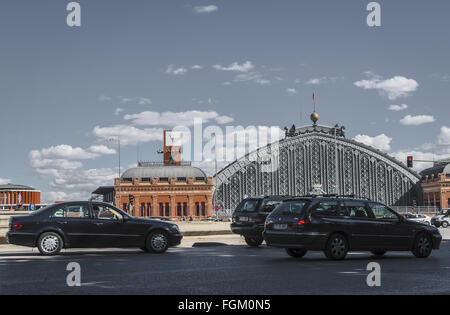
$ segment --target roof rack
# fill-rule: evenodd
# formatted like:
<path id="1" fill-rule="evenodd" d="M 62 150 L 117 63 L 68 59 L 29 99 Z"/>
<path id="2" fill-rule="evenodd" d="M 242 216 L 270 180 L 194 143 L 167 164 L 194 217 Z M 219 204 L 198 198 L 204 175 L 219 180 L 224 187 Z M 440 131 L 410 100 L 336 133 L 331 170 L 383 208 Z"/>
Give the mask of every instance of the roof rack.
<path id="1" fill-rule="evenodd" d="M 316 194 L 318 195 L 312 194 L 307 194 L 309 195 L 295 196 L 292 197 L 296 198 L 308 197 L 311 198 L 321 197 L 328 198 L 350 198 L 359 199 L 372 200 L 370 199 L 371 198 L 358 196 L 354 194 L 347 195 L 331 194 Z"/>

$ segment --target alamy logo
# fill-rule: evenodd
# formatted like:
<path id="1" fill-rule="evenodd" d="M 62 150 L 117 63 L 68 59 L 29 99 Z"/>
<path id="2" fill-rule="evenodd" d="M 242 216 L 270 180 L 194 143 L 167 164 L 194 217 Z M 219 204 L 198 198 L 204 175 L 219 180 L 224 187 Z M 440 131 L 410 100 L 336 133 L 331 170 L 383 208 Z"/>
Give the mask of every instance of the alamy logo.
<path id="1" fill-rule="evenodd" d="M 381 25 L 381 5 L 377 2 L 370 2 L 367 6 L 367 11 L 371 11 L 369 15 L 367 17 L 367 25 L 370 27 L 376 27 L 374 26 L 380 27 Z"/>
<path id="2" fill-rule="evenodd" d="M 377 287 L 381 286 L 381 268 L 380 264 L 375 262 L 372 262 L 368 264 L 366 269 L 367 271 L 371 271 L 368 275 L 366 279 L 366 282 L 369 287 L 373 287 L 377 286 Z"/>
<path id="3" fill-rule="evenodd" d="M 80 27 L 81 25 L 81 7 L 79 3 L 75 2 L 71 2 L 67 5 L 66 10 L 71 12 L 67 15 L 67 25 L 70 27 L 75 27 L 73 26 Z"/>
<path id="4" fill-rule="evenodd" d="M 68 271 L 72 271 L 67 275 L 66 280 L 66 282 L 69 287 L 80 287 L 81 285 L 81 267 L 79 263 L 75 262 L 72 262 L 67 265 L 66 270 Z"/>

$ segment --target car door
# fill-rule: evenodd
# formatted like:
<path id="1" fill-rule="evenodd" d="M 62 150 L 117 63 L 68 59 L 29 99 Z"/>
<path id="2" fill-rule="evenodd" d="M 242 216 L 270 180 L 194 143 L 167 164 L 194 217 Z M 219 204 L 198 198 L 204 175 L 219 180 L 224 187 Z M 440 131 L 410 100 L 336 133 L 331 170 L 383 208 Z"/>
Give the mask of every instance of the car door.
<path id="1" fill-rule="evenodd" d="M 366 250 L 376 248 L 378 239 L 378 223 L 374 219 L 373 215 L 367 205 L 365 201 L 344 201 L 344 205 L 349 216 L 350 243 L 352 249 L 361 250 Z"/>
<path id="2" fill-rule="evenodd" d="M 131 220 L 124 220 L 124 215 L 112 207 L 104 204 L 99 204 L 93 203 L 92 206 L 93 220 L 99 231 L 98 234 L 98 241 L 101 247 L 126 247 L 139 246 L 143 245 L 142 239 L 144 230 L 149 227 L 142 224 L 136 227 Z"/>
<path id="3" fill-rule="evenodd" d="M 412 230 L 412 227 L 408 221 L 401 219 L 401 216 L 383 204 L 370 202 L 369 204 L 370 208 L 374 215 L 379 227 L 379 244 L 385 249 L 399 250 L 401 249 L 406 250 L 410 249 L 413 240 L 414 234 Z"/>
<path id="4" fill-rule="evenodd" d="M 347 215 L 345 208 L 341 207 L 340 202 L 333 200 L 322 200 L 316 204 L 312 206 L 311 217 L 313 225 L 314 230 L 321 234 L 325 235 L 329 235 L 334 232 L 337 231 L 348 233 L 349 225 Z"/>
<path id="5" fill-rule="evenodd" d="M 66 246 L 71 247 L 91 247 L 96 246 L 96 236 L 97 228 L 93 223 L 90 214 L 88 203 L 72 203 L 63 205 L 56 210 L 50 219 L 53 224 L 64 233 L 66 240 Z"/>

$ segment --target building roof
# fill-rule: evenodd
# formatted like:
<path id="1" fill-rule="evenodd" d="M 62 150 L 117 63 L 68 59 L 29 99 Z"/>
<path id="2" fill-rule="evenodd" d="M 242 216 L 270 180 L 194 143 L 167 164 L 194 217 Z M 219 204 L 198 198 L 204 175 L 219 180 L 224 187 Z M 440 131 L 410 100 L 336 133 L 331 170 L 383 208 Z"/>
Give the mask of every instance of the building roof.
<path id="1" fill-rule="evenodd" d="M 100 186 L 93 192 L 91 193 L 94 194 L 103 195 L 114 192 L 114 186 Z"/>
<path id="2" fill-rule="evenodd" d="M 437 163 L 434 164 L 434 166 L 424 170 L 421 172 L 420 173 L 423 177 L 428 176 L 432 176 L 433 174 L 436 178 L 439 174 L 450 174 L 450 162 L 449 164 L 437 162 Z"/>
<path id="3" fill-rule="evenodd" d="M 143 178 L 187 178 L 191 177 L 196 178 L 203 178 L 206 180 L 207 175 L 200 169 L 196 167 L 188 166 L 156 166 L 154 167 L 137 167 L 129 169 L 122 174 L 121 179 L 129 178 L 133 179 L 138 177 L 141 181 Z"/>
<path id="4" fill-rule="evenodd" d="M 0 185 L 0 189 L 1 191 L 16 190 L 35 190 L 37 189 L 28 186 L 20 185 L 11 184 L 8 184 L 4 185 Z"/>

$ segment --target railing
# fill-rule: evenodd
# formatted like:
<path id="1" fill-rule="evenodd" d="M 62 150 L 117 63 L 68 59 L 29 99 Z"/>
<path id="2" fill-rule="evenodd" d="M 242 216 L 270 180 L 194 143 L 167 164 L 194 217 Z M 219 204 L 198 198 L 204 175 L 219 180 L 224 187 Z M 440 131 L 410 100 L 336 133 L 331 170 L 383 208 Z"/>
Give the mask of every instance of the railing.
<path id="1" fill-rule="evenodd" d="M 138 167 L 151 167 L 164 166 L 168 166 L 163 162 L 145 161 L 142 161 L 138 162 Z M 183 161 L 173 164 L 175 166 L 190 166 L 193 164 L 189 161 Z"/>
<path id="2" fill-rule="evenodd" d="M 399 213 L 408 213 L 406 212 L 415 213 L 422 213 L 435 214 L 439 212 L 440 208 L 439 207 L 429 206 L 391 206 L 392 209 Z"/>

